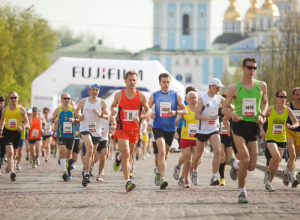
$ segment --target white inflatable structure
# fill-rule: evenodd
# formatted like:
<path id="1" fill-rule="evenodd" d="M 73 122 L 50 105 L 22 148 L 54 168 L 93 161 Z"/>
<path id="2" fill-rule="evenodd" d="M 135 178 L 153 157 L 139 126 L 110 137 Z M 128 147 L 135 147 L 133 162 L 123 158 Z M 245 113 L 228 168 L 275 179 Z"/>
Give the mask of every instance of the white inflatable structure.
<path id="1" fill-rule="evenodd" d="M 51 113 L 60 103 L 60 95 L 64 89 L 71 85 L 91 85 L 95 83 L 105 86 L 114 86 L 116 87 L 125 86 L 124 79 L 125 73 L 129 70 L 135 70 L 138 74 L 138 78 L 137 87 L 147 89 L 150 93 L 160 90 L 159 80 L 158 78 L 159 74 L 163 73 L 168 71 L 157 61 L 120 60 L 91 59 L 81 58 L 70 58 L 64 57 L 59 59 L 48 69 L 32 82 L 31 97 L 31 107 L 38 107 L 40 110 L 46 107 L 50 108 Z M 170 89 L 175 90 L 184 97 L 185 87 L 172 76 Z"/>

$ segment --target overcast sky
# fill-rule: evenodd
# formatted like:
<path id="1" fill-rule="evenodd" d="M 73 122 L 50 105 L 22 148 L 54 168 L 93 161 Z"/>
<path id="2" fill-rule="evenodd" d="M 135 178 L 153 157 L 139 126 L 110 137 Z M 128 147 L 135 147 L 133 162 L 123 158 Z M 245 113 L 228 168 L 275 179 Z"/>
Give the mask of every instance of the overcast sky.
<path id="1" fill-rule="evenodd" d="M 77 34 L 84 32 L 92 34 L 98 39 L 103 39 L 104 45 L 121 49 L 126 49 L 132 52 L 136 52 L 147 48 L 152 47 L 153 8 L 153 4 L 152 0 L 0 0 L 0 4 L 3 2 L 9 2 L 13 5 L 17 5 L 25 9 L 33 5 L 36 12 L 49 21 L 52 27 L 59 28 L 67 26 Z M 225 11 L 229 5 L 229 0 L 212 0 L 211 21 L 211 41 L 222 33 L 222 26 L 223 16 Z M 246 12 L 251 5 L 250 0 L 237 0 L 237 5 L 241 12 L 242 18 L 244 18 Z M 259 7 L 265 0 L 259 0 Z"/>

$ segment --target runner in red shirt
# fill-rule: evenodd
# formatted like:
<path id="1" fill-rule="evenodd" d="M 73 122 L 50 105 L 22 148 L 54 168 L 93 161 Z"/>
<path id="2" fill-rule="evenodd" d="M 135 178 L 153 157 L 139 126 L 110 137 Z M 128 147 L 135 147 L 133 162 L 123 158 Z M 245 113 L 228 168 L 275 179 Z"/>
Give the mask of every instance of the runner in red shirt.
<path id="1" fill-rule="evenodd" d="M 136 186 L 130 179 L 130 157 L 131 159 L 139 139 L 139 133 L 141 121 L 149 117 L 150 116 L 149 107 L 145 95 L 141 92 L 135 88 L 137 83 L 138 75 L 135 71 L 128 71 L 125 76 L 126 89 L 123 90 L 115 94 L 114 100 L 111 106 L 111 115 L 114 116 L 118 113 L 117 118 L 117 130 L 115 135 L 118 140 L 119 148 L 120 151 L 116 153 L 115 163 L 113 169 L 118 172 L 121 164 L 126 183 L 125 187 L 127 192 L 132 191 Z M 141 115 L 142 106 L 145 110 L 145 114 Z"/>

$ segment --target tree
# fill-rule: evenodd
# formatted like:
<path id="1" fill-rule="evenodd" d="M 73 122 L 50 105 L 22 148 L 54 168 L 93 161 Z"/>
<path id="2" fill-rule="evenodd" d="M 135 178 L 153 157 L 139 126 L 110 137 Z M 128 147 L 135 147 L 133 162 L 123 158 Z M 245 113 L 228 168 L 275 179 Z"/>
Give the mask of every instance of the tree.
<path id="1" fill-rule="evenodd" d="M 30 106 L 31 94 L 31 85 L 32 81 L 49 67 L 51 62 L 50 53 L 54 51 L 56 43 L 56 34 L 50 27 L 47 21 L 37 15 L 34 11 L 22 10 L 19 8 L 8 5 L 0 8 L 0 80 L 1 78 L 0 94 L 7 96 L 9 91 L 18 91 L 20 98 L 20 104 L 26 106 Z"/>

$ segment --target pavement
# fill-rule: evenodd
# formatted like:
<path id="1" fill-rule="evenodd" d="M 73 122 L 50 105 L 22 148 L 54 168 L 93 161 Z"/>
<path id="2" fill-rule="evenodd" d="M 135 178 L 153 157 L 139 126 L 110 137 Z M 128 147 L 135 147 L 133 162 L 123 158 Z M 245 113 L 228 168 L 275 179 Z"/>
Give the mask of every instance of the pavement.
<path id="1" fill-rule="evenodd" d="M 17 171 L 17 180 L 13 183 L 5 171 L 6 164 L 3 165 L 0 180 L 0 220 L 15 219 L 112 219 L 141 219 L 145 220 L 150 219 L 228 219 L 298 219 L 300 212 L 300 190 L 284 186 L 281 179 L 276 177 L 273 182 L 276 191 L 271 193 L 265 190 L 263 182 L 264 173 L 259 169 L 249 173 L 246 186 L 249 204 L 237 204 L 238 195 L 237 182 L 230 179 L 229 174 L 230 166 L 227 166 L 225 174 L 226 180 L 226 186 L 210 186 L 212 154 L 206 152 L 198 172 L 200 183 L 196 186 L 192 184 L 190 190 L 179 186 L 173 178 L 173 168 L 177 163 L 180 153 L 171 153 L 167 162 L 166 180 L 170 183 L 166 190 L 161 190 L 154 183 L 154 154 L 145 160 L 141 159 L 135 163 L 136 170 L 133 174 L 137 187 L 130 193 L 125 193 L 125 182 L 122 172 L 113 172 L 113 160 L 107 160 L 104 178 L 104 183 L 96 182 L 96 177 L 92 177 L 88 187 L 82 187 L 81 180 L 82 164 L 80 158 L 77 164 L 77 170 L 73 170 L 73 179 L 67 182 L 63 182 L 61 168 L 52 154 L 47 164 L 41 156 L 41 165 L 34 169 L 30 163 L 22 158 L 22 171 Z M 95 168 L 95 175 L 99 169 Z"/>

